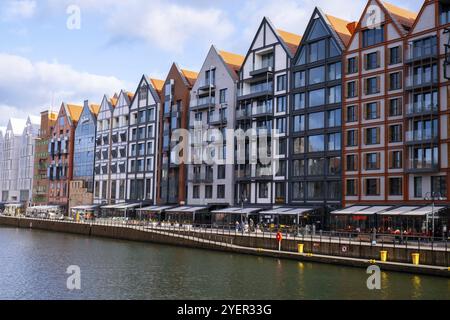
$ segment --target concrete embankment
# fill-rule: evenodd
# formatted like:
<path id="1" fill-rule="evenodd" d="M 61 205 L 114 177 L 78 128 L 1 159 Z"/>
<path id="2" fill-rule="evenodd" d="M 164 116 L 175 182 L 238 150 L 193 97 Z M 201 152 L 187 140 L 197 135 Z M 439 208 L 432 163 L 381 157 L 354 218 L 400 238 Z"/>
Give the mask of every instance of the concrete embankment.
<path id="1" fill-rule="evenodd" d="M 274 239 L 236 234 L 219 234 L 204 232 L 184 232 L 169 230 L 135 228 L 128 226 L 115 226 L 96 224 L 80 223 L 0 216 L 0 225 L 22 228 L 28 228 L 84 235 L 126 240 L 155 243 L 216 250 L 277 258 L 284 258 L 307 262 L 315 262 L 350 266 L 355 267 L 366 267 L 372 264 L 377 264 L 383 270 L 406 272 L 421 274 L 450 277 L 450 262 L 447 250 L 436 251 L 421 249 L 380 247 L 368 245 L 359 245 L 340 243 L 311 241 L 306 239 L 300 240 L 282 240 L 282 251 L 278 251 L 278 245 Z M 412 265 L 411 260 L 411 253 L 420 252 L 420 265 Z M 379 261 L 381 249 L 388 252 L 388 262 Z M 304 255 L 297 252 L 299 243 L 304 245 Z M 345 251 L 341 248 L 345 247 Z"/>

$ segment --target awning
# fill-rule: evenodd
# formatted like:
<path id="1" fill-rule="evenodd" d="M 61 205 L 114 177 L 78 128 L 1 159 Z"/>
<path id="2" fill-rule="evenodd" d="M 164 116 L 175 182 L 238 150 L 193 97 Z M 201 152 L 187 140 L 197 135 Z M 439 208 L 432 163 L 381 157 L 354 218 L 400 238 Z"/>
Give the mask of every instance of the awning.
<path id="1" fill-rule="evenodd" d="M 353 214 L 356 212 L 361 211 L 368 208 L 368 206 L 352 206 L 343 209 L 332 211 L 331 214 L 343 214 L 341 215 L 349 214 Z"/>
<path id="2" fill-rule="evenodd" d="M 133 203 L 131 204 L 123 204 L 120 206 L 115 208 L 115 209 L 120 210 L 126 210 L 136 208 L 141 206 L 143 204 L 141 203 Z"/>
<path id="3" fill-rule="evenodd" d="M 418 209 L 420 207 L 414 206 L 404 206 L 393 209 L 385 211 L 377 214 L 381 215 L 394 216 L 405 214 L 403 213 L 411 211 Z"/>
<path id="4" fill-rule="evenodd" d="M 365 209 L 358 211 L 357 211 L 352 214 L 359 215 L 372 215 L 381 213 L 388 210 L 389 209 L 393 207 L 391 206 L 372 206 Z"/>
<path id="5" fill-rule="evenodd" d="M 57 210 L 60 209 L 60 206 L 55 206 L 57 205 L 52 206 L 49 205 L 45 206 L 39 206 L 29 207 L 27 208 L 27 212 L 32 211 L 45 211 L 55 209 Z"/>
<path id="6" fill-rule="evenodd" d="M 102 206 L 101 209 L 114 209 L 124 205 L 123 203 L 121 204 L 114 204 Z"/>
<path id="7" fill-rule="evenodd" d="M 100 205 L 82 205 L 80 206 L 73 207 L 70 209 L 75 210 L 83 210 L 87 211 L 90 210 L 94 210 L 100 207 L 98 206 Z"/>
<path id="8" fill-rule="evenodd" d="M 181 206 L 183 207 L 179 207 L 166 210 L 166 212 L 177 213 L 194 213 L 208 209 L 208 207 L 187 206 Z"/>
<path id="9" fill-rule="evenodd" d="M 401 215 L 408 216 L 421 216 L 432 215 L 432 213 L 436 214 L 441 210 L 446 208 L 444 207 L 440 207 L 436 206 L 435 205 L 434 210 L 432 206 L 425 206 L 427 207 L 422 207 L 418 209 L 411 211 L 406 212 Z"/>
<path id="10" fill-rule="evenodd" d="M 216 210 L 210 212 L 212 213 L 215 214 L 229 214 L 234 213 L 239 210 L 241 210 L 241 208 L 235 207 L 230 207 L 226 208 Z"/>
<path id="11" fill-rule="evenodd" d="M 166 210 L 173 208 L 173 206 L 148 206 L 150 207 L 139 208 L 135 210 L 138 211 L 142 211 L 155 212 L 160 213 Z"/>
<path id="12" fill-rule="evenodd" d="M 282 213 L 282 214 L 289 215 L 302 215 L 304 213 L 309 212 L 315 209 L 311 208 L 295 208 L 293 209 L 289 209 L 291 210 Z"/>
<path id="13" fill-rule="evenodd" d="M 263 214 L 272 215 L 282 214 L 283 212 L 291 210 L 291 208 L 281 207 L 275 207 L 269 210 L 262 211 L 259 213 Z"/>

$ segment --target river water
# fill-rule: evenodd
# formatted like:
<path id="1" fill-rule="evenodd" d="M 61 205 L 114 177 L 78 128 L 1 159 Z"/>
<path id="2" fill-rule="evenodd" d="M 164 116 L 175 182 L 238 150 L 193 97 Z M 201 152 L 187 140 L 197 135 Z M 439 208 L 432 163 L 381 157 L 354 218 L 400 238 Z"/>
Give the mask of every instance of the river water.
<path id="1" fill-rule="evenodd" d="M 276 259 L 152 244 L 97 238 L 33 230 L 0 227 L 0 299 L 450 299 L 450 279 L 390 272 L 383 272 L 381 278 L 381 290 L 368 290 L 366 283 L 368 275 L 364 269 Z M 79 266 L 81 273 L 81 290 L 67 290 L 67 268 L 72 265 Z"/>

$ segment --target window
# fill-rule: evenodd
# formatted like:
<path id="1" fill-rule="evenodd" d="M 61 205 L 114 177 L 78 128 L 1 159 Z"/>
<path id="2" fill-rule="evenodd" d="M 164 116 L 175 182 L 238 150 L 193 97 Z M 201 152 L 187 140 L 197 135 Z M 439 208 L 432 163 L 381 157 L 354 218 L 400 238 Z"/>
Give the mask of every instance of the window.
<path id="1" fill-rule="evenodd" d="M 279 177 L 284 177 L 286 174 L 286 161 L 284 160 L 278 160 L 278 169 L 276 173 L 276 176 Z"/>
<path id="2" fill-rule="evenodd" d="M 210 185 L 206 185 L 205 188 L 205 198 L 210 199 L 212 198 L 213 191 L 213 187 Z"/>
<path id="3" fill-rule="evenodd" d="M 292 161 L 292 173 L 294 177 L 297 177 L 304 176 L 305 172 L 305 161 L 301 159 L 297 159 Z"/>
<path id="4" fill-rule="evenodd" d="M 277 97 L 277 112 L 286 112 L 286 104 L 287 106 L 286 100 L 286 96 L 281 96 L 283 97 Z"/>
<path id="5" fill-rule="evenodd" d="M 389 48 L 389 64 L 392 65 L 397 64 L 402 62 L 402 57 L 401 48 L 402 47 L 399 46 L 395 47 Z"/>
<path id="6" fill-rule="evenodd" d="M 379 111 L 378 104 L 377 102 L 374 102 L 366 104 L 366 120 L 371 120 L 379 118 Z"/>
<path id="7" fill-rule="evenodd" d="M 199 199 L 200 197 L 199 187 L 198 185 L 194 185 L 193 188 L 193 198 L 195 199 Z"/>
<path id="8" fill-rule="evenodd" d="M 446 197 L 447 195 L 447 187 L 446 176 L 435 176 L 431 177 L 431 192 L 433 193 L 437 193 L 442 197 Z"/>
<path id="9" fill-rule="evenodd" d="M 332 157 L 328 159 L 328 174 L 333 175 L 340 175 L 341 173 L 341 157 Z"/>
<path id="10" fill-rule="evenodd" d="M 365 192 L 367 196 L 377 196 L 380 194 L 379 185 L 379 179 L 370 178 L 365 180 L 366 185 Z"/>
<path id="11" fill-rule="evenodd" d="M 328 79 L 329 81 L 342 79 L 341 78 L 342 76 L 342 66 L 341 62 L 336 62 L 338 63 L 329 64 L 328 67 Z"/>
<path id="12" fill-rule="evenodd" d="M 276 129 L 277 129 L 279 134 L 287 133 L 286 132 L 286 118 L 280 118 L 276 119 Z"/>
<path id="13" fill-rule="evenodd" d="M 357 130 L 351 130 L 347 131 L 347 147 L 353 147 L 357 146 L 358 140 L 357 134 Z"/>
<path id="14" fill-rule="evenodd" d="M 321 66 L 315 68 L 309 69 L 309 85 L 311 85 L 321 83 L 325 81 L 325 66 Z"/>
<path id="15" fill-rule="evenodd" d="M 337 151 L 341 150 L 341 134 L 339 133 L 331 133 L 333 134 L 328 134 L 328 150 L 331 151 Z"/>
<path id="16" fill-rule="evenodd" d="M 273 53 L 271 52 L 272 53 L 265 54 L 261 56 L 261 68 L 264 68 L 273 67 L 274 57 Z"/>
<path id="17" fill-rule="evenodd" d="M 358 93 L 357 88 L 357 83 L 356 81 L 352 81 L 347 83 L 347 98 L 352 98 L 357 97 Z"/>
<path id="18" fill-rule="evenodd" d="M 312 199 L 312 200 L 316 199 L 319 200 L 324 198 L 324 182 L 322 181 L 316 181 L 312 182 L 308 182 L 307 185 L 307 191 L 308 199 Z"/>
<path id="19" fill-rule="evenodd" d="M 378 127 L 376 128 L 370 128 L 366 129 L 366 145 L 368 145 L 379 144 L 380 142 L 379 138 L 380 128 Z"/>
<path id="20" fill-rule="evenodd" d="M 389 178 L 389 195 L 394 196 L 398 196 L 402 195 L 402 178 Z"/>
<path id="21" fill-rule="evenodd" d="M 357 107 L 353 105 L 347 107 L 346 117 L 346 121 L 349 122 L 353 122 L 357 121 Z"/>
<path id="22" fill-rule="evenodd" d="M 225 185 L 217 185 L 217 198 L 220 199 L 224 199 L 225 197 Z"/>
<path id="23" fill-rule="evenodd" d="M 347 60 L 347 74 L 353 74 L 358 72 L 358 61 L 357 57 L 353 57 L 348 59 Z"/>
<path id="24" fill-rule="evenodd" d="M 341 101 L 341 87 L 340 85 L 338 86 L 331 87 L 327 90 L 329 90 L 328 99 L 328 103 L 331 104 L 336 103 L 340 103 Z"/>
<path id="25" fill-rule="evenodd" d="M 401 142 L 402 140 L 402 125 L 398 124 L 400 125 L 393 125 L 389 127 L 389 141 L 390 143 L 394 143 Z"/>
<path id="26" fill-rule="evenodd" d="M 321 60 L 325 59 L 325 55 L 326 51 L 325 46 L 325 40 L 320 41 L 309 44 L 309 61 L 310 63 Z"/>
<path id="27" fill-rule="evenodd" d="M 303 200 L 304 198 L 304 186 L 303 182 L 296 182 L 292 183 L 292 199 L 295 200 Z"/>
<path id="28" fill-rule="evenodd" d="M 402 99 L 400 98 L 397 98 L 389 100 L 389 116 L 391 117 L 398 116 L 402 115 Z"/>
<path id="29" fill-rule="evenodd" d="M 341 125 L 341 111 L 340 109 L 337 109 L 333 110 L 327 111 L 327 123 L 328 127 L 340 127 Z"/>
<path id="30" fill-rule="evenodd" d="M 346 156 L 346 171 L 356 171 L 357 169 L 357 155 L 353 154 Z"/>
<path id="31" fill-rule="evenodd" d="M 306 108 L 305 107 L 305 94 L 303 93 L 297 93 L 294 95 L 293 108 L 294 110 L 298 110 Z"/>
<path id="32" fill-rule="evenodd" d="M 311 107 L 320 106 L 325 104 L 325 89 L 317 89 L 319 90 L 314 90 L 309 92 L 309 107 Z"/>
<path id="33" fill-rule="evenodd" d="M 366 70 L 370 70 L 375 69 L 380 67 L 379 62 L 379 52 L 374 52 L 366 55 L 365 56 L 365 68 Z"/>
<path id="34" fill-rule="evenodd" d="M 379 93 L 379 78 L 377 77 L 373 77 L 365 80 L 365 92 L 367 95 Z"/>
<path id="35" fill-rule="evenodd" d="M 207 70 L 205 73 L 205 85 L 215 85 L 215 69 L 210 69 L 212 70 Z"/>
<path id="36" fill-rule="evenodd" d="M 225 165 L 218 165 L 217 168 L 217 179 L 225 179 L 226 172 L 225 169 Z"/>
<path id="37" fill-rule="evenodd" d="M 346 180 L 346 195 L 349 196 L 355 196 L 357 195 L 356 188 L 356 180 L 352 179 L 348 179 L 350 180 Z"/>
<path id="38" fill-rule="evenodd" d="M 275 193 L 276 201 L 280 202 L 278 201 L 284 202 L 286 194 L 286 190 L 285 183 L 275 183 Z"/>
<path id="39" fill-rule="evenodd" d="M 422 177 L 414 177 L 414 197 L 417 198 L 421 198 L 422 196 Z"/>
<path id="40" fill-rule="evenodd" d="M 268 198 L 269 184 L 270 183 L 264 182 L 263 183 L 259 183 L 258 188 L 258 194 L 259 198 Z"/>
<path id="41" fill-rule="evenodd" d="M 401 74 L 401 72 L 397 72 L 389 74 L 389 89 L 390 91 L 394 90 L 398 90 L 401 89 L 402 85 Z"/>
<path id="42" fill-rule="evenodd" d="M 286 90 L 286 75 L 281 75 L 277 77 L 277 91 L 281 91 Z"/>
<path id="43" fill-rule="evenodd" d="M 380 168 L 380 157 L 378 153 L 368 153 L 364 156 L 366 156 L 366 170 L 379 170 Z"/>
<path id="44" fill-rule="evenodd" d="M 305 86 L 305 71 L 299 71 L 294 73 L 294 87 L 297 88 Z"/>
<path id="45" fill-rule="evenodd" d="M 389 168 L 392 169 L 401 169 L 402 167 L 402 151 L 391 151 L 393 152 L 389 152 Z"/>
<path id="46" fill-rule="evenodd" d="M 311 130 L 316 129 L 320 129 L 325 127 L 324 122 L 324 112 L 319 112 L 315 113 L 310 113 L 308 116 L 308 129 Z"/>
<path id="47" fill-rule="evenodd" d="M 305 144 L 305 139 L 302 137 L 298 138 L 295 138 L 293 142 L 293 150 L 294 154 L 300 154 L 305 152 L 305 147 L 304 142 Z"/>
<path id="48" fill-rule="evenodd" d="M 227 102 L 227 89 L 221 89 L 219 93 L 220 95 L 220 104 L 223 104 Z"/>
<path id="49" fill-rule="evenodd" d="M 323 158 L 318 158 L 316 159 L 308 159 L 308 175 L 311 176 L 319 176 L 324 175 L 325 169 L 325 159 Z"/>
<path id="50" fill-rule="evenodd" d="M 316 135 L 314 136 L 309 136 L 308 139 L 308 151 L 311 152 L 321 152 L 325 150 L 324 139 L 324 135 Z"/>
<path id="51" fill-rule="evenodd" d="M 363 37 L 363 47 L 366 47 L 378 44 L 384 41 L 384 26 L 379 26 L 381 27 L 364 30 L 362 33 Z"/>
<path id="52" fill-rule="evenodd" d="M 440 18 L 441 24 L 446 24 L 450 23 L 450 4 L 441 2 L 439 5 L 440 14 Z"/>
<path id="53" fill-rule="evenodd" d="M 294 116 L 293 121 L 293 131 L 297 133 L 298 132 L 304 131 L 305 127 L 304 122 L 305 122 L 304 120 L 305 116 L 303 115 L 296 115 L 298 116 Z"/>

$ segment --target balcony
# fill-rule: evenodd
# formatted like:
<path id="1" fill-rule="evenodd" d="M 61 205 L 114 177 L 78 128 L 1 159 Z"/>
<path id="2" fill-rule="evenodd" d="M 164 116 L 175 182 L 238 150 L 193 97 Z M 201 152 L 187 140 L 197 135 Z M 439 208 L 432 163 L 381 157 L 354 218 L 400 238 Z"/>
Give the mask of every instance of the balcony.
<path id="1" fill-rule="evenodd" d="M 241 88 L 238 92 L 238 101 L 249 100 L 257 98 L 266 97 L 266 98 L 274 96 L 273 95 L 273 83 L 271 82 L 266 82 L 255 85 L 250 86 L 250 90 L 244 91 Z"/>
<path id="2" fill-rule="evenodd" d="M 197 88 L 198 92 L 199 95 L 203 95 L 215 92 L 215 84 L 211 83 L 212 84 L 209 83 L 205 84 L 204 84 Z"/>
<path id="3" fill-rule="evenodd" d="M 414 90 L 423 88 L 436 87 L 439 83 L 438 77 L 437 74 L 429 74 L 421 76 L 411 75 L 407 76 L 406 81 L 406 90 Z"/>
<path id="4" fill-rule="evenodd" d="M 259 69 L 255 69 L 255 70 L 249 72 L 249 75 L 254 78 L 257 77 L 261 77 L 266 76 L 264 77 L 271 76 L 272 76 L 273 72 L 273 67 L 271 66 L 267 66 Z"/>
<path id="5" fill-rule="evenodd" d="M 251 179 L 251 168 L 252 167 L 248 166 L 244 168 L 246 169 L 239 169 L 235 170 L 235 174 L 236 178 L 242 180 L 246 180 Z"/>
<path id="6" fill-rule="evenodd" d="M 409 173 L 431 173 L 438 172 L 439 170 L 439 165 L 437 161 L 438 160 L 424 159 L 409 159 L 407 165 L 407 169 L 405 170 Z"/>
<path id="7" fill-rule="evenodd" d="M 419 46 L 415 47 L 411 46 L 409 47 L 408 54 L 407 58 L 405 62 L 407 64 L 411 64 L 417 62 L 428 60 L 433 60 L 433 61 L 438 59 L 438 52 L 437 45 L 432 45 L 430 46 Z"/>
<path id="8" fill-rule="evenodd" d="M 411 103 L 406 106 L 406 114 L 408 117 L 426 115 L 434 114 L 438 114 L 439 110 L 439 107 L 437 103 Z"/>
<path id="9" fill-rule="evenodd" d="M 253 178 L 261 180 L 268 179 L 272 179 L 273 175 L 272 176 L 271 168 L 259 167 L 257 167 L 254 176 L 253 174 Z"/>
<path id="10" fill-rule="evenodd" d="M 270 115 L 273 115 L 273 109 L 271 104 L 265 104 L 255 107 L 252 112 L 252 117 L 262 117 Z"/>
<path id="11" fill-rule="evenodd" d="M 236 120 L 240 120 L 245 119 L 251 117 L 251 113 L 250 109 L 237 109 L 236 112 Z"/>
<path id="12" fill-rule="evenodd" d="M 189 174 L 188 181 L 194 183 L 212 183 L 214 179 L 213 178 L 213 174 L 211 173 L 206 173 L 204 172 L 200 173 L 196 173 L 190 172 Z"/>
<path id="13" fill-rule="evenodd" d="M 437 143 L 439 140 L 438 134 L 436 130 L 428 129 L 424 129 L 426 130 L 421 130 L 407 131 L 406 134 L 406 143 L 410 145 L 413 144 Z"/>
<path id="14" fill-rule="evenodd" d="M 209 97 L 199 98 L 197 99 L 197 103 L 193 105 L 190 106 L 190 110 L 195 111 L 203 110 L 211 108 L 214 108 L 215 104 L 215 97 L 211 97 L 207 96 Z"/>
<path id="15" fill-rule="evenodd" d="M 214 125 L 226 124 L 227 122 L 227 114 L 219 113 L 220 112 L 216 112 L 210 117 L 209 122 L 209 124 Z"/>

